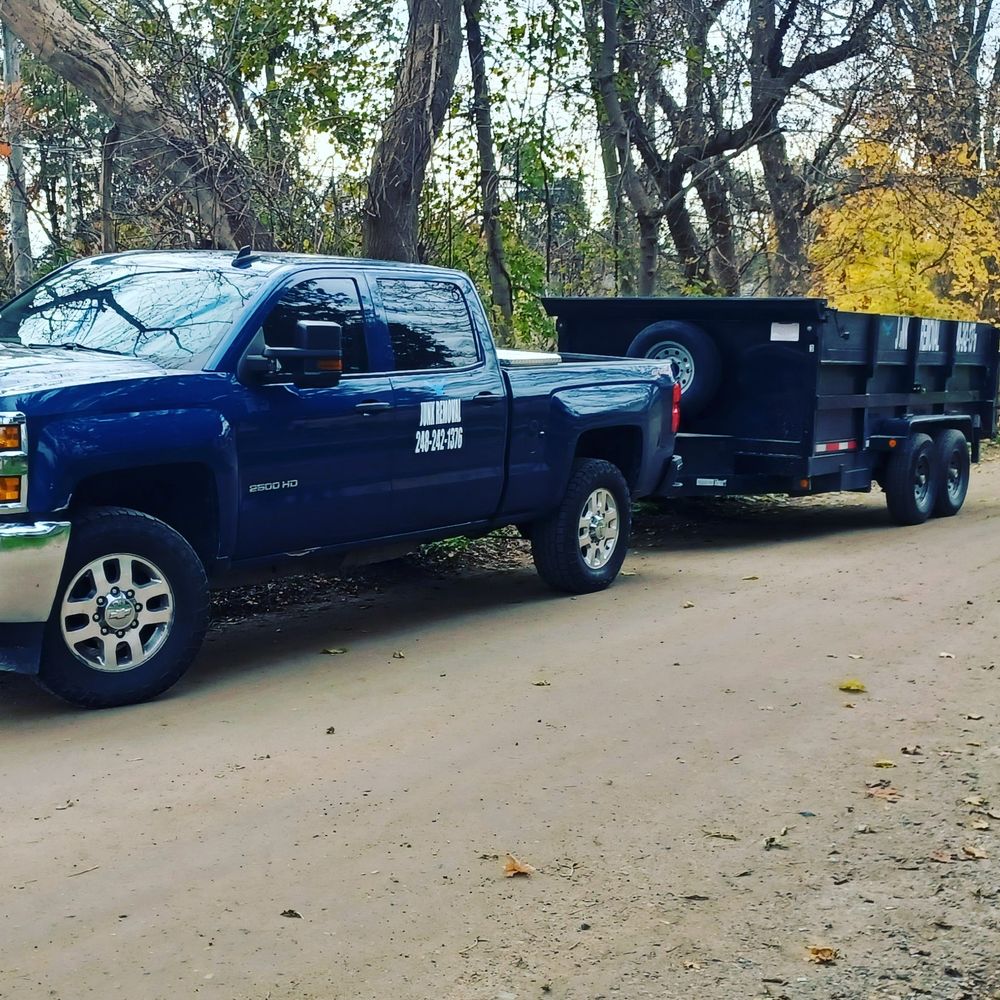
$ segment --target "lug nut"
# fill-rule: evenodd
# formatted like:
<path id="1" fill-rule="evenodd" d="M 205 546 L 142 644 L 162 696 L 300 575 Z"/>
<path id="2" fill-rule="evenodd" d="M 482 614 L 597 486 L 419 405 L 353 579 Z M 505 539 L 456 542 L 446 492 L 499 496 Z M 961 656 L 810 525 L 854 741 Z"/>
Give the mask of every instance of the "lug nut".
<path id="1" fill-rule="evenodd" d="M 100 621 L 100 615 L 96 613 L 92 616 L 92 620 L 96 622 Z"/>
<path id="2" fill-rule="evenodd" d="M 124 638 L 126 632 L 122 631 L 117 631 L 116 634 L 118 638 Z"/>
<path id="3" fill-rule="evenodd" d="M 106 603 L 106 598 L 102 597 L 98 597 L 97 600 L 97 605 L 103 607 Z"/>
<path id="4" fill-rule="evenodd" d="M 135 593 L 134 590 L 128 590 L 125 595 L 129 598 L 133 598 Z"/>
<path id="5" fill-rule="evenodd" d="M 103 635 L 107 635 L 110 631 L 106 628 L 102 628 L 101 630 L 101 634 Z"/>
<path id="6" fill-rule="evenodd" d="M 120 592 L 119 588 L 117 587 L 112 587 L 111 592 L 112 595 L 117 596 Z"/>

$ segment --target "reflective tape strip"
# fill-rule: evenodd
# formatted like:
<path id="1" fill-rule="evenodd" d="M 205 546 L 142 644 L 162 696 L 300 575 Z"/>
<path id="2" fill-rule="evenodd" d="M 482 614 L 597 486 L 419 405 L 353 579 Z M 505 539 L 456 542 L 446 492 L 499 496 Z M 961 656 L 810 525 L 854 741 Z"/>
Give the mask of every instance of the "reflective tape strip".
<path id="1" fill-rule="evenodd" d="M 816 445 L 815 452 L 817 454 L 831 453 L 857 450 L 857 442 L 854 440 L 834 442 L 825 442 Z"/>

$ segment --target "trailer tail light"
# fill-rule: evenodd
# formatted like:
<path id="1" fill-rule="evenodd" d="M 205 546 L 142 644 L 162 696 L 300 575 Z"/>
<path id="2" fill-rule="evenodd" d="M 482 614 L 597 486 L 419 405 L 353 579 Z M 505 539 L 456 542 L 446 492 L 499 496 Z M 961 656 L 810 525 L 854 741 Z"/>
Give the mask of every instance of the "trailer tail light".
<path id="1" fill-rule="evenodd" d="M 815 454 L 823 454 L 850 451 L 856 451 L 858 447 L 856 440 L 849 440 L 845 441 L 824 442 L 816 445 L 815 450 Z"/>
<path id="2" fill-rule="evenodd" d="M 673 386 L 672 395 L 672 406 L 671 429 L 672 433 L 677 433 L 680 422 L 680 404 L 682 392 L 680 382 L 675 382 Z"/>

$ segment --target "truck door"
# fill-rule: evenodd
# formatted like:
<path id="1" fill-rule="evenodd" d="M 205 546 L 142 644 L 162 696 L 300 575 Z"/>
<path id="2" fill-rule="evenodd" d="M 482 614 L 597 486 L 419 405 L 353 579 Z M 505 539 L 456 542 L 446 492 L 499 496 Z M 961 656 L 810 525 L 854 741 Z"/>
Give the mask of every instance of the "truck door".
<path id="1" fill-rule="evenodd" d="M 234 421 L 240 467 L 240 501 L 237 558 L 243 558 L 352 541 L 386 534 L 390 516 L 391 462 L 393 447 L 393 394 L 390 374 L 370 372 L 366 334 L 371 310 L 366 286 L 349 277 L 313 274 L 283 289 L 247 352 L 258 355 L 263 346 L 290 346 L 298 320 L 337 322 L 342 325 L 344 374 L 339 386 L 327 388 L 299 388 L 289 384 L 246 386 L 246 410 Z"/>
<path id="2" fill-rule="evenodd" d="M 398 531 L 424 530 L 489 518 L 498 507 L 504 481 L 507 410 L 504 383 L 492 351 L 487 355 L 477 334 L 464 292 L 457 282 L 436 277 L 383 275 L 374 279 L 385 315 L 393 358 L 394 417 L 402 444 L 394 459 L 392 519 Z"/>

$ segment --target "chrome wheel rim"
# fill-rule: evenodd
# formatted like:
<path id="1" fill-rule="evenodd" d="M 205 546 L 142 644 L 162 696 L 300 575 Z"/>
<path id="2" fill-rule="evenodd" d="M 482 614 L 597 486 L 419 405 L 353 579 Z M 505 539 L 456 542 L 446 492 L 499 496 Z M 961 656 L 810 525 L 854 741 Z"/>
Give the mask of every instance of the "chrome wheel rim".
<path id="1" fill-rule="evenodd" d="M 668 360 L 674 362 L 678 370 L 678 377 L 682 394 L 688 390 L 694 379 L 695 373 L 695 364 L 691 353 L 685 348 L 674 342 L 666 342 L 656 345 L 647 353 L 646 357 L 652 360 Z"/>
<path id="2" fill-rule="evenodd" d="M 963 470 L 962 463 L 956 450 L 954 451 L 949 462 L 946 477 L 946 486 L 949 497 L 953 500 L 957 500 L 961 496 L 963 483 Z"/>
<path id="3" fill-rule="evenodd" d="M 579 522 L 579 543 L 581 556 L 586 566 L 592 569 L 601 569 L 606 565 L 613 555 L 618 543 L 620 526 L 618 506 L 613 494 L 605 488 L 599 488 L 591 492 L 583 508 Z"/>
<path id="4" fill-rule="evenodd" d="M 162 571 L 150 560 L 131 553 L 113 553 L 91 561 L 78 572 L 64 592 L 60 608 L 61 631 L 68 649 L 86 666 L 104 672 L 123 672 L 137 668 L 154 656 L 168 638 L 174 621 L 175 605 L 172 590 Z"/>
<path id="5" fill-rule="evenodd" d="M 914 476 L 914 495 L 915 501 L 919 504 L 923 504 L 927 499 L 930 483 L 930 460 L 926 455 L 922 455 L 918 459 L 915 465 Z"/>

